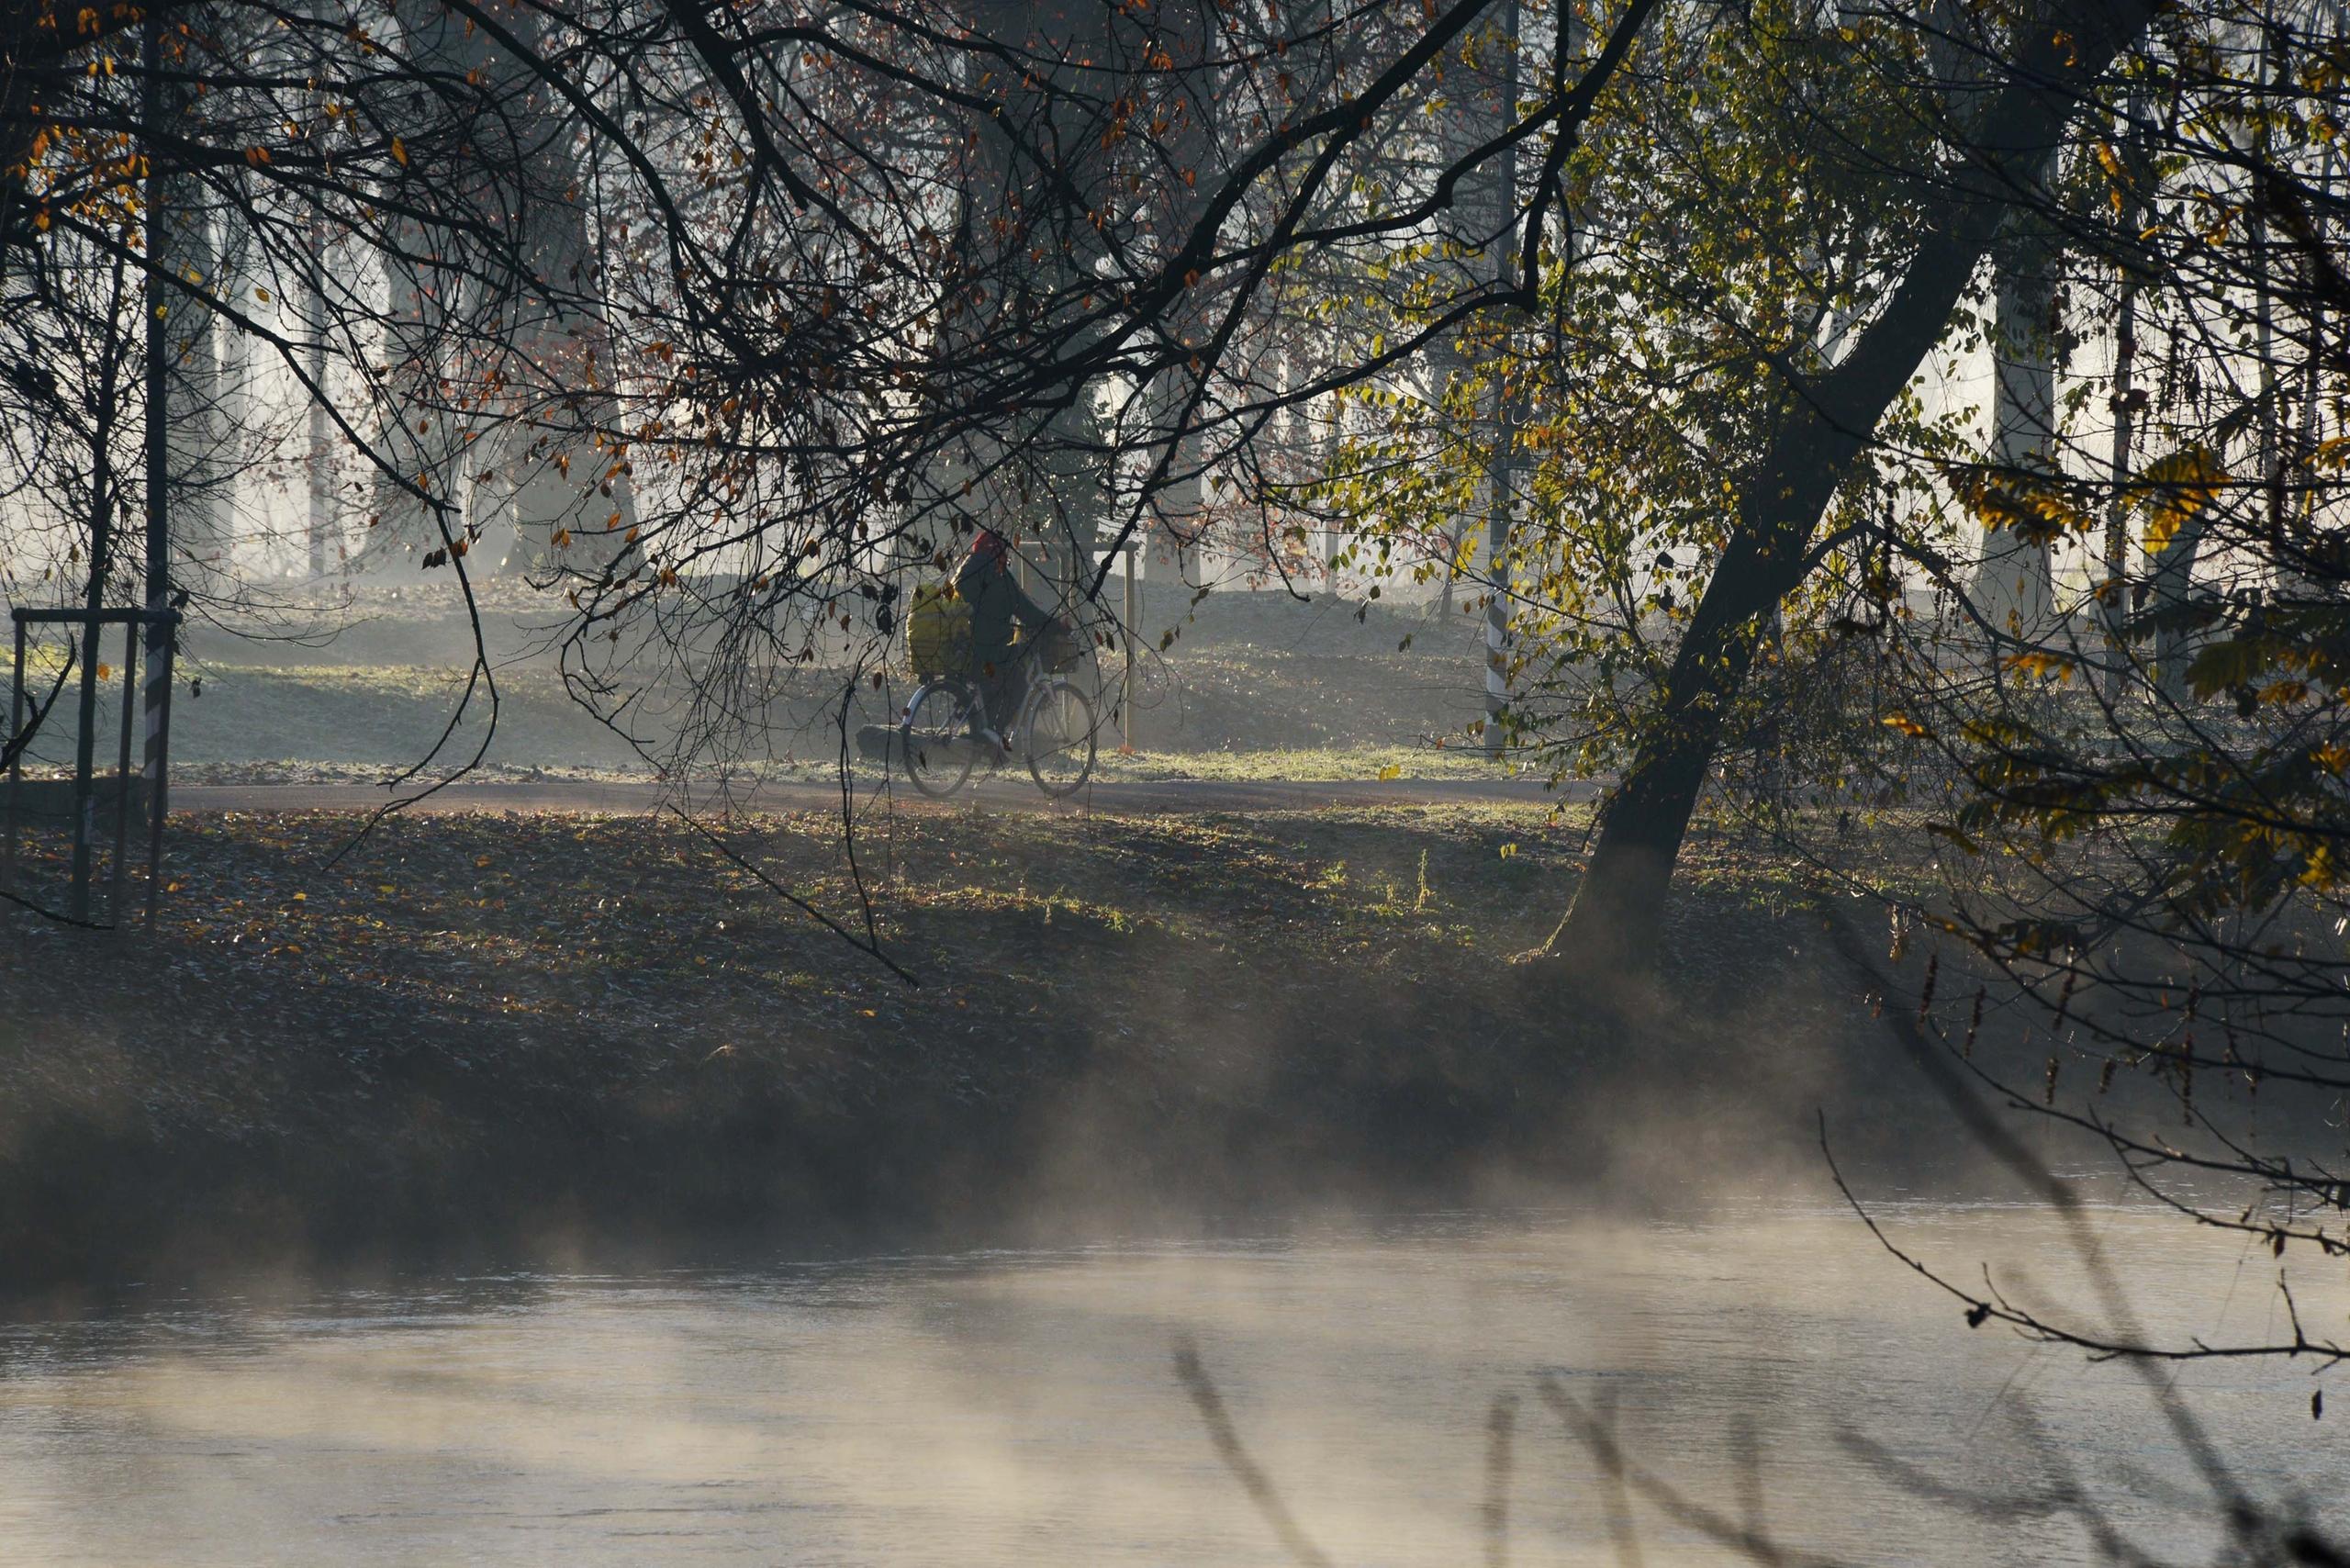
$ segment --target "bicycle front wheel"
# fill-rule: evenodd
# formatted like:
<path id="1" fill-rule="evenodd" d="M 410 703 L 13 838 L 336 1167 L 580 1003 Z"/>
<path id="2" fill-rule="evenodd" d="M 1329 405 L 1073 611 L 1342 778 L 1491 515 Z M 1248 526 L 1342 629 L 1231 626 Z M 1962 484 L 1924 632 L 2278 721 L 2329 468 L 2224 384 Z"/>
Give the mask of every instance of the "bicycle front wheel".
<path id="1" fill-rule="evenodd" d="M 1088 779 L 1095 760 L 1098 726 L 1093 703 L 1075 683 L 1058 677 L 1040 685 L 1030 697 L 1023 724 L 1029 771 L 1038 786 L 1047 797 L 1061 798 L 1073 792 Z"/>
<path id="2" fill-rule="evenodd" d="M 972 697 L 960 681 L 938 680 L 923 684 L 910 701 L 900 729 L 900 752 L 908 778 L 921 793 L 936 799 L 950 795 L 964 783 L 973 767 L 977 747 L 968 734 Z"/>

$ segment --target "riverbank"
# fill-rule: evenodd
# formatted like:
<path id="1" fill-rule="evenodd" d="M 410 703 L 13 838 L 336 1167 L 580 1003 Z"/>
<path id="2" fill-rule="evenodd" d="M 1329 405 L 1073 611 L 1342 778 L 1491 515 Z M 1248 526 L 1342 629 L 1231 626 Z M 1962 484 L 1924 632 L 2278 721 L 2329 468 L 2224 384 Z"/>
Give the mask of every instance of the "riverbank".
<path id="1" fill-rule="evenodd" d="M 757 815 L 722 828 L 724 847 L 671 817 L 476 812 L 387 821 L 354 845 L 352 812 L 224 812 L 179 820 L 160 937 L 122 943 L 10 913 L 0 990 L 0 1270 L 19 1288 L 202 1271 L 214 1257 L 271 1255 L 319 1268 L 381 1260 L 686 1254 L 733 1238 L 1035 1233 L 1138 1221 L 1176 1229 L 1254 1205 L 1467 1201 L 1562 1179 L 1637 1187 L 1773 1178 L 1807 1160 L 1812 1106 L 1877 1103 L 1901 1068 L 1817 931 L 1792 868 L 1726 838 L 1693 844 L 1662 992 L 1603 1002 L 1546 968 L 1509 962 L 1546 935 L 1575 879 L 1580 833 L 1539 804 L 1452 803 L 1336 811 L 1049 815 L 907 806 L 865 824 L 853 875 L 828 812 Z M 1669 1094 L 1679 1136 L 1637 1136 Z M 839 922 L 846 940 L 789 904 L 778 888 Z"/>

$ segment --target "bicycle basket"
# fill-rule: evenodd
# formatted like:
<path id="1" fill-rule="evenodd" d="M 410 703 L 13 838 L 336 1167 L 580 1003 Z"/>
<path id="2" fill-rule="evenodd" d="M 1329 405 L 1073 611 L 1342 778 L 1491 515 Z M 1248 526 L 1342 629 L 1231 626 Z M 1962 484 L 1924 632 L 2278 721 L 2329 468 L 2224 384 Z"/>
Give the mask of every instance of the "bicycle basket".
<path id="1" fill-rule="evenodd" d="M 1035 656 L 1039 667 L 1047 673 L 1060 675 L 1072 671 L 1082 662 L 1084 650 L 1080 639 L 1066 630 L 1052 627 L 1043 633 Z"/>

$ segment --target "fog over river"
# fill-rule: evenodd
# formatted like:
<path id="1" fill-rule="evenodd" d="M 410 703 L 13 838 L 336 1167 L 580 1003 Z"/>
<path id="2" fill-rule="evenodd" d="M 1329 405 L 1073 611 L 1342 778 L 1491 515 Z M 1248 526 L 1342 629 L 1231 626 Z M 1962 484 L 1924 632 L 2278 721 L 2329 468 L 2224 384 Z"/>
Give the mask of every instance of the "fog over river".
<path id="1" fill-rule="evenodd" d="M 11 1564 L 1275 1563 L 1292 1560 L 1224 1462 L 1175 1367 L 1176 1346 L 1193 1341 L 1242 1438 L 1307 1535 L 1338 1564 L 1465 1564 L 1484 1559 L 1490 1414 L 1497 1395 L 1520 1396 L 1506 1491 L 1509 1561 L 1528 1564 L 1618 1561 L 1606 1473 L 1545 1402 L 1543 1376 L 1592 1412 L 1612 1407 L 1626 1452 L 1699 1501 L 1741 1518 L 1741 1429 L 1759 1453 L 1762 1518 L 1787 1543 L 1865 1562 L 2048 1564 L 2097 1560 L 2077 1514 L 2038 1507 L 2066 1466 L 2124 1536 L 2172 1561 L 2195 1560 L 2215 1540 L 2210 1495 L 2132 1372 L 1964 1324 L 1957 1307 L 1885 1254 L 1845 1210 L 1734 1202 L 1684 1219 L 1636 1223 L 1556 1211 L 1435 1215 L 1294 1230 L 1278 1238 L 778 1264 L 752 1271 L 420 1280 L 371 1291 L 208 1293 L 84 1318 L 12 1322 L 0 1330 L 0 1560 Z M 2276 1266 L 2265 1250 L 2137 1209 L 2095 1213 L 2149 1328 L 2222 1340 L 2277 1332 Z M 2188 1365 L 2176 1384 L 2245 1485 L 2267 1502 L 2314 1493 L 2342 1524 L 2340 1417 L 2312 1423 L 2305 1363 Z M 2034 1210 L 1892 1205 L 1893 1231 L 1962 1278 L 1987 1261 L 2004 1288 L 2042 1305 L 2086 1299 L 2057 1225 Z M 1630 1525 L 1648 1564 L 1726 1560 L 1691 1529 L 1635 1500 Z M 2303 1318 L 2339 1324 L 2345 1292 L 2305 1263 L 2290 1274 Z"/>

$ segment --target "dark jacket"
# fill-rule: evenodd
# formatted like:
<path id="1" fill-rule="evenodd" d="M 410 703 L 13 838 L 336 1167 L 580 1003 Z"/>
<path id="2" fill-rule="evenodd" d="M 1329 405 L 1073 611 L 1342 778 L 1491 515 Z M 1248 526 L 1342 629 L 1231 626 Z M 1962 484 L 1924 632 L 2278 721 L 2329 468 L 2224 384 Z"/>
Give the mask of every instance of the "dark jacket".
<path id="1" fill-rule="evenodd" d="M 972 649 L 976 673 L 987 678 L 1000 675 L 1006 664 L 1015 622 L 1033 637 L 1050 623 L 1051 617 L 1021 589 L 1007 562 L 995 561 L 976 554 L 967 558 L 954 579 L 957 593 L 970 605 Z"/>

